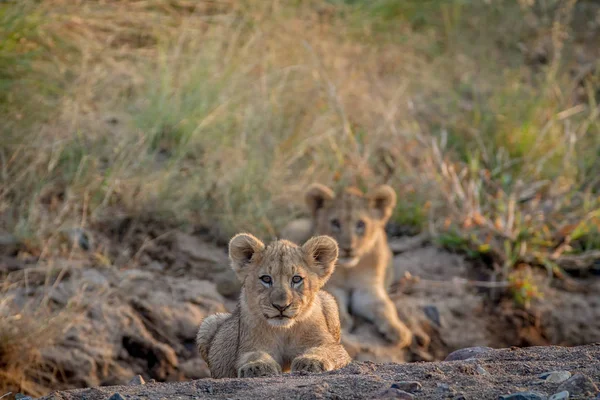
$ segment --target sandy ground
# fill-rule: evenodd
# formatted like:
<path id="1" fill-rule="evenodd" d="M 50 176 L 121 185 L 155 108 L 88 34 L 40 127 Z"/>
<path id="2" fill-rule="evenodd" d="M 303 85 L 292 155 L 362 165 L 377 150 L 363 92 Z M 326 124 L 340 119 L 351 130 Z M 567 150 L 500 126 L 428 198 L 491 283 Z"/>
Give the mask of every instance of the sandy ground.
<path id="1" fill-rule="evenodd" d="M 572 399 L 593 399 L 597 394 L 597 386 L 600 379 L 600 343 L 592 345 L 569 348 L 565 347 L 533 347 L 525 349 L 517 348 L 485 351 L 465 360 L 428 363 L 396 364 L 377 364 L 369 362 L 355 362 L 343 369 L 323 374 L 286 375 L 268 378 L 226 379 L 204 379 L 179 383 L 149 383 L 144 385 L 103 387 L 54 393 L 42 399 L 66 400 L 77 399 L 97 400 L 106 399 L 118 392 L 125 399 L 262 399 L 345 399 L 412 398 L 390 387 L 394 384 L 404 387 L 402 382 L 417 381 L 422 389 L 413 389 L 418 384 L 406 385 L 416 399 L 497 399 L 501 396 L 526 391 L 538 393 L 541 400 L 564 389 L 570 389 Z M 551 371 L 569 371 L 573 376 L 570 381 L 559 383 L 549 383 L 540 379 L 540 375 Z"/>

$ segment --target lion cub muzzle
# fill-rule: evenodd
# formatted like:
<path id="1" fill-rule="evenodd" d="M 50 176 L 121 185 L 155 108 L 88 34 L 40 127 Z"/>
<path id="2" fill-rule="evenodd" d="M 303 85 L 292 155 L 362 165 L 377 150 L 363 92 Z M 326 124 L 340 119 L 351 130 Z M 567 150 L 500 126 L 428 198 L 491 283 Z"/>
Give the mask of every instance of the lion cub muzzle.
<path id="1" fill-rule="evenodd" d="M 273 313 L 265 313 L 264 316 L 272 326 L 284 327 L 292 323 L 292 319 L 296 316 L 292 307 L 293 295 L 287 290 L 283 288 L 277 288 L 272 290 L 269 296 L 270 305 L 273 309 Z"/>
<path id="2" fill-rule="evenodd" d="M 359 263 L 360 259 L 359 257 L 340 257 L 338 260 L 337 266 L 344 268 L 352 268 L 356 266 Z"/>

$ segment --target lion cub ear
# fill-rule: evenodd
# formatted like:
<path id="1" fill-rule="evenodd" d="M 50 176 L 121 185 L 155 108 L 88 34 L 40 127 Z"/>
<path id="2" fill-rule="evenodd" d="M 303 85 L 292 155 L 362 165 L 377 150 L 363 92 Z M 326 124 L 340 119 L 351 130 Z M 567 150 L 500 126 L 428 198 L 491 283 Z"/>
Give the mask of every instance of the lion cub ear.
<path id="1" fill-rule="evenodd" d="M 301 248 L 310 259 L 309 267 L 324 281 L 328 279 L 332 273 L 333 273 L 338 256 L 338 246 L 335 240 L 328 236 L 316 236 L 308 240 Z"/>
<path id="2" fill-rule="evenodd" d="M 385 222 L 390 218 L 393 212 L 397 200 L 396 195 L 394 189 L 387 185 L 380 185 L 371 192 L 369 196 L 371 202 L 371 206 L 375 209 L 378 214 L 379 218 Z"/>
<path id="3" fill-rule="evenodd" d="M 324 185 L 316 183 L 312 183 L 307 189 L 305 193 L 305 201 L 312 215 L 315 216 L 318 210 L 324 207 L 326 202 L 334 199 L 335 195 L 333 191 L 328 187 Z"/>
<path id="4" fill-rule="evenodd" d="M 229 257 L 231 261 L 231 266 L 241 281 L 243 281 L 246 274 L 246 270 L 248 265 L 254 256 L 256 254 L 265 248 L 264 244 L 251 234 L 241 233 L 232 238 L 229 243 Z"/>

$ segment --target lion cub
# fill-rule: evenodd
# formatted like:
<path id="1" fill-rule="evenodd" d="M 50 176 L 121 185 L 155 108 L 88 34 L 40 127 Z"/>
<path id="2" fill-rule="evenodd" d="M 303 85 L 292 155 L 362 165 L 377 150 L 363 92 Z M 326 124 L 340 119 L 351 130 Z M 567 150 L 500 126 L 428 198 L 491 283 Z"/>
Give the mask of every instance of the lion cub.
<path id="1" fill-rule="evenodd" d="M 229 256 L 233 268 L 243 285 L 238 305 L 231 315 L 222 313 L 207 317 L 201 324 L 197 337 L 197 346 L 203 358 L 207 363 L 213 378 L 236 377 L 253 377 L 279 374 L 286 370 L 318 372 L 341 368 L 350 362 L 349 355 L 340 343 L 340 325 L 337 306 L 332 296 L 320 290 L 333 272 L 338 254 L 338 247 L 334 240 L 326 236 L 313 237 L 301 247 L 285 240 L 276 241 L 266 246 L 251 234 L 238 234 L 229 242 Z"/>
<path id="2" fill-rule="evenodd" d="M 384 337 L 389 341 L 403 348 L 412 343 L 412 333 L 398 317 L 395 306 L 388 296 L 386 288 L 389 284 L 392 277 L 391 265 L 392 257 L 384 227 L 391 215 L 396 203 L 396 193 L 389 185 L 381 185 L 369 193 L 365 194 L 357 188 L 349 187 L 338 193 L 321 184 L 313 184 L 306 190 L 305 201 L 312 215 L 312 219 L 302 219 L 291 222 L 282 232 L 282 237 L 298 243 L 313 235 L 329 235 L 336 240 L 340 248 L 340 252 L 336 270 L 324 289 L 335 297 L 340 308 L 339 312 L 342 326 L 346 330 L 351 329 L 353 322 L 348 310 L 373 322 Z"/>

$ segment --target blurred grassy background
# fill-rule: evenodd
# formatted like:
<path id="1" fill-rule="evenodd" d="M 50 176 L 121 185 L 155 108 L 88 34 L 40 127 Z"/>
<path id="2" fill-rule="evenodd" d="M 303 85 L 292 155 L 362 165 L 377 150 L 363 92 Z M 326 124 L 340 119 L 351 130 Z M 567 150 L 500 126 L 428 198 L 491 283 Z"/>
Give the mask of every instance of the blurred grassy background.
<path id="1" fill-rule="evenodd" d="M 329 0 L 235 0 L 43 1 L 23 0 L 0 3 L 0 229 L 15 235 L 43 258 L 61 254 L 54 242 L 62 228 L 76 226 L 88 229 L 116 215 L 144 216 L 207 228 L 221 240 L 243 230 L 272 238 L 285 223 L 303 212 L 302 191 L 309 182 L 320 181 L 332 185 L 390 183 L 400 196 L 393 221 L 411 231 L 430 231 L 441 244 L 484 258 L 507 277 L 518 264 L 540 265 L 558 274 L 565 256 L 599 250 L 600 153 L 598 40 L 600 17 L 598 1 L 521 0 L 517 1 Z"/>

